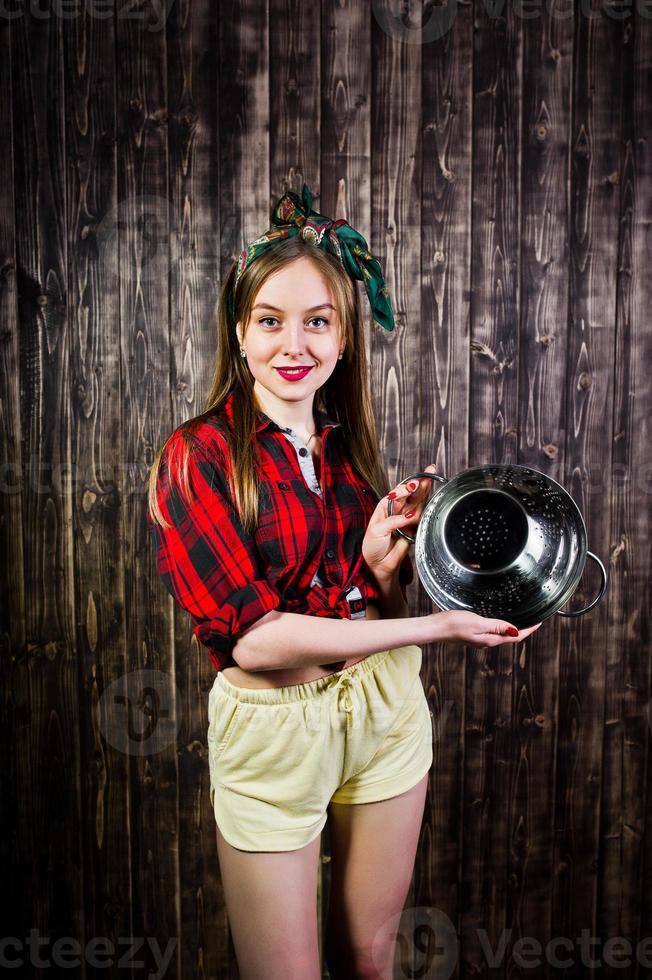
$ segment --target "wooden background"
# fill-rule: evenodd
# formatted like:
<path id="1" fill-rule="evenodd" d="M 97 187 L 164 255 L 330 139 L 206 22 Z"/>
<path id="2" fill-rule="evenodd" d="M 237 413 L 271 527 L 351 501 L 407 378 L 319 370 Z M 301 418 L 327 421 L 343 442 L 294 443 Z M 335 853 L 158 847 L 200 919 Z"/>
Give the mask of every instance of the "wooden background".
<path id="1" fill-rule="evenodd" d="M 82 959 L 77 976 L 145 976 L 155 968 L 149 940 L 173 947 L 167 978 L 237 977 L 219 876 L 206 756 L 207 698 L 214 671 L 153 569 L 144 517 L 146 477 L 155 451 L 174 427 L 203 408 L 214 362 L 214 307 L 221 280 L 241 245 L 268 227 L 269 209 L 284 190 L 311 184 L 317 209 L 360 228 L 383 263 L 397 315 L 394 335 L 367 325 L 379 428 L 390 475 L 399 480 L 432 460 L 446 476 L 478 463 L 516 461 L 544 470 L 570 490 L 586 518 L 590 546 L 609 567 L 609 593 L 592 613 L 575 621 L 553 618 L 527 643 L 484 651 L 436 644 L 425 648 L 423 680 L 434 714 L 435 758 L 409 907 L 449 919 L 459 936 L 459 958 L 419 949 L 423 938 L 405 928 L 406 977 L 592 976 L 587 949 L 601 966 L 600 977 L 652 978 L 652 942 L 636 956 L 636 942 L 652 935 L 652 810 L 650 596 L 652 301 L 652 11 L 649 4 L 492 3 L 468 0 L 439 7 L 423 5 L 373 0 L 117 1 L 112 15 L 104 6 L 82 8 L 6 3 L 0 16 L 0 257 L 3 593 L 0 722 L 3 936 L 46 936 L 45 957 L 58 937 L 107 938 L 125 956 L 119 937 L 144 937 L 131 965 L 99 971 Z M 533 951 L 514 944 L 566 936 L 556 954 L 573 965 L 555 969 Z M 591 565 L 571 606 L 587 601 L 598 584 Z M 634 944 L 629 968 L 622 943 L 604 960 L 604 942 L 617 936 Z M 328 832 L 323 834 L 321 915 L 328 890 Z M 432 611 L 417 582 L 409 593 L 414 614 Z M 494 949 L 505 940 L 503 960 L 490 967 L 480 932 Z M 599 941 L 582 952 L 577 940 L 582 930 Z M 23 976 L 53 975 L 30 965 Z"/>

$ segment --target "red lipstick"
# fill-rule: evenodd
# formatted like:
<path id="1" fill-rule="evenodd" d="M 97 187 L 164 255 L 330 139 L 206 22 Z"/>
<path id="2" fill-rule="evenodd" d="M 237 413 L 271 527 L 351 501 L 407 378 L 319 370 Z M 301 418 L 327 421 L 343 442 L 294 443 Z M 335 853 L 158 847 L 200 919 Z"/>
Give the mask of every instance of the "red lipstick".
<path id="1" fill-rule="evenodd" d="M 313 366 L 298 366 L 297 369 L 286 369 L 276 368 L 277 372 L 286 380 L 291 381 L 296 381 L 305 378 Z"/>

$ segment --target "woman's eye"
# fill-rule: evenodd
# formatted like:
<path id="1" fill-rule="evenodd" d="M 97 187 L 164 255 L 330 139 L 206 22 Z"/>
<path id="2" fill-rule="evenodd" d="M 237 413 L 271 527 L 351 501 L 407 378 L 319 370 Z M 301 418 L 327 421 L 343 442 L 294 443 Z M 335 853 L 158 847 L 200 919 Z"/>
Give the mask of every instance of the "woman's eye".
<path id="1" fill-rule="evenodd" d="M 260 324 L 274 326 L 276 322 L 276 318 L 270 316 L 262 318 L 259 321 Z M 323 325 L 328 325 L 328 320 L 322 317 L 314 317 L 308 322 L 315 323 L 315 321 L 320 321 Z M 270 325 L 269 321 L 273 321 Z"/>

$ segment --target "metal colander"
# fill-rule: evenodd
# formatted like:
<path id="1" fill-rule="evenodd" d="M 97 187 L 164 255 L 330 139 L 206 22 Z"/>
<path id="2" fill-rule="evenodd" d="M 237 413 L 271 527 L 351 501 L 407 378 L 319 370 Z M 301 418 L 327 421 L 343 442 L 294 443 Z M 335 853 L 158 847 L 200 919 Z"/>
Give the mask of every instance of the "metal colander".
<path id="1" fill-rule="evenodd" d="M 467 469 L 450 480 L 425 471 L 406 478 L 401 483 L 426 478 L 442 483 L 426 503 L 414 538 L 397 528 L 395 532 L 415 544 L 415 559 L 419 578 L 430 597 L 442 609 L 470 610 L 486 617 L 507 619 L 520 629 L 538 623 L 555 614 L 578 617 L 595 606 L 606 590 L 607 578 L 603 563 L 588 549 L 584 519 L 572 498 L 559 484 L 538 470 L 515 464 L 498 464 Z M 601 584 L 597 596 L 581 610 L 562 612 L 559 608 L 574 594 L 589 556 L 600 568 Z M 388 501 L 388 515 L 392 513 L 392 500 Z"/>

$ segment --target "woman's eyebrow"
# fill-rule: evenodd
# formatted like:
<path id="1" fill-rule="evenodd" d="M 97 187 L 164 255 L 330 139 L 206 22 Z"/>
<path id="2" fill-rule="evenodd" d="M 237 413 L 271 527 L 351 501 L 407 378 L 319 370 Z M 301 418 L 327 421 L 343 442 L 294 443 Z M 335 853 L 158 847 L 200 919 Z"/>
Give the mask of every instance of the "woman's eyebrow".
<path id="1" fill-rule="evenodd" d="M 252 307 L 252 311 L 258 309 L 266 309 L 273 310 L 277 312 L 282 312 L 284 311 L 268 303 L 263 303 L 261 304 L 257 304 Z M 312 307 L 304 311 L 305 314 L 324 308 L 329 308 L 335 312 L 335 307 L 329 303 L 324 303 Z"/>

